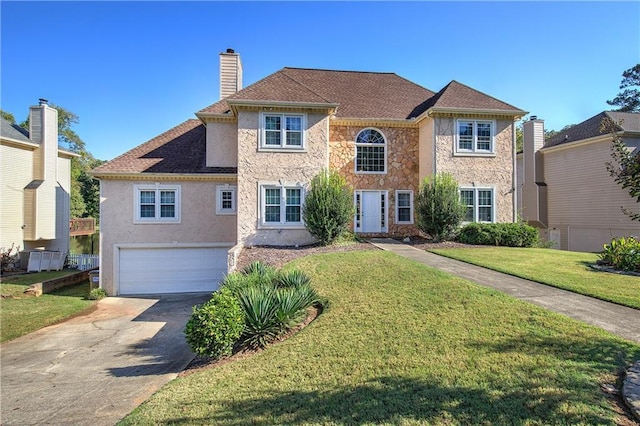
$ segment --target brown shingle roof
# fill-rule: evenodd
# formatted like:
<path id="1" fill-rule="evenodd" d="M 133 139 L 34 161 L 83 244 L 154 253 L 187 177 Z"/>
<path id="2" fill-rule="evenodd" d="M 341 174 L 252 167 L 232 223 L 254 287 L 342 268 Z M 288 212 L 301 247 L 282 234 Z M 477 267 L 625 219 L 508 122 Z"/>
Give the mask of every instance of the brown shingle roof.
<path id="1" fill-rule="evenodd" d="M 435 93 L 392 73 L 323 70 L 286 67 L 229 97 L 229 102 L 234 100 L 339 104 L 336 114 L 338 118 L 373 118 L 404 119 L 413 118 L 414 108 Z M 221 108 L 219 102 L 200 111 L 201 112 L 220 112 Z"/>
<path id="2" fill-rule="evenodd" d="M 432 98 L 426 105 L 425 110 L 429 108 L 458 109 L 473 109 L 493 111 L 518 112 L 525 113 L 520 109 L 470 87 L 453 80 Z"/>
<path id="3" fill-rule="evenodd" d="M 106 163 L 94 169 L 94 173 L 177 173 L 196 174 L 200 173 L 229 174 L 237 174 L 237 168 L 206 167 L 206 128 L 199 120 L 191 119 Z"/>
<path id="4" fill-rule="evenodd" d="M 546 148 L 598 136 L 606 132 L 601 131 L 601 126 L 603 119 L 610 118 L 616 126 L 618 131 L 633 132 L 640 132 L 640 114 L 636 113 L 630 113 L 610 111 L 605 111 L 565 130 L 559 132 L 550 138 L 545 142 L 544 147 Z"/>

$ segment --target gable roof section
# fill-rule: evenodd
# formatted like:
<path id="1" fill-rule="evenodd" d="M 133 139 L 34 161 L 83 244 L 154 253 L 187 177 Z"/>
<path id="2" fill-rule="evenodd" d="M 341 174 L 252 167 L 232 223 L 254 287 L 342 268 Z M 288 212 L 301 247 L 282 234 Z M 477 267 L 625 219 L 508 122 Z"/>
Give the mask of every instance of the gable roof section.
<path id="1" fill-rule="evenodd" d="M 31 144 L 35 143 L 29 137 L 28 131 L 15 124 L 10 123 L 9 121 L 4 118 L 0 117 L 0 136 L 5 139 L 9 139 L 22 142 L 31 143 Z"/>
<path id="2" fill-rule="evenodd" d="M 227 101 L 279 102 L 337 105 L 336 117 L 341 118 L 408 119 L 416 117 L 414 113 L 415 107 L 435 93 L 392 73 L 323 70 L 317 69 L 293 68 L 286 67 L 225 99 L 199 111 L 199 113 L 223 113 L 229 109 Z"/>
<path id="3" fill-rule="evenodd" d="M 606 133 L 601 131 L 601 126 L 603 119 L 610 118 L 616 125 L 617 131 L 636 133 L 640 133 L 640 113 L 631 113 L 611 111 L 605 111 L 578 124 L 556 134 L 547 140 L 544 145 L 544 149 L 568 143 L 600 136 Z"/>
<path id="4" fill-rule="evenodd" d="M 421 107 L 422 109 L 421 113 L 429 109 L 440 112 L 455 111 L 466 111 L 477 110 L 491 112 L 499 112 L 516 115 L 525 113 L 526 112 L 516 107 L 456 81 L 454 79 L 430 99 L 425 102 Z"/>
<path id="5" fill-rule="evenodd" d="M 206 167 L 206 128 L 198 119 L 190 119 L 168 131 L 94 169 L 93 173 L 97 175 L 113 174 L 144 173 L 158 174 L 169 173 L 196 174 L 235 174 L 238 170 L 233 167 Z"/>

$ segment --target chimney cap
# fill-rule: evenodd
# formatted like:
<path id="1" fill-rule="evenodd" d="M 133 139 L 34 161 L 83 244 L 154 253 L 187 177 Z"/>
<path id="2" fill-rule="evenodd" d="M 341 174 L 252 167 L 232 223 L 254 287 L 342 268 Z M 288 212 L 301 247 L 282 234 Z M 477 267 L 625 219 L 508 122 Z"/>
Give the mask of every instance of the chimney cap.
<path id="1" fill-rule="evenodd" d="M 39 98 L 39 105 L 48 105 L 48 100 L 43 98 Z"/>
<path id="2" fill-rule="evenodd" d="M 226 51 L 226 53 L 235 53 L 234 49 L 230 48 L 227 48 Z"/>
<path id="3" fill-rule="evenodd" d="M 530 118 L 531 121 L 537 120 L 538 117 L 536 115 L 532 115 Z"/>

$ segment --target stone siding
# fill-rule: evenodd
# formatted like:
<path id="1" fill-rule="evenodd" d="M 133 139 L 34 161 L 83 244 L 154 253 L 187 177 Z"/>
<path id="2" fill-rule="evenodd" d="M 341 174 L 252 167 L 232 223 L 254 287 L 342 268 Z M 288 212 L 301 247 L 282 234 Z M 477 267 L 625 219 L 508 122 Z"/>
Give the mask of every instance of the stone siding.
<path id="1" fill-rule="evenodd" d="M 354 190 L 388 190 L 389 201 L 388 214 L 388 235 L 402 236 L 419 234 L 415 225 L 396 224 L 395 205 L 395 190 L 413 190 L 415 198 L 419 185 L 418 175 L 419 173 L 418 154 L 419 129 L 415 128 L 391 127 L 374 127 L 383 134 L 387 142 L 387 172 L 383 174 L 355 174 L 355 140 L 358 133 L 366 127 L 358 126 L 340 126 L 330 126 L 329 152 L 329 167 L 333 170 L 337 170 Z"/>
<path id="2" fill-rule="evenodd" d="M 454 176 L 460 186 L 490 186 L 495 188 L 495 199 L 496 207 L 495 218 L 497 222 L 511 222 L 515 220 L 514 215 L 513 194 L 514 190 L 513 173 L 513 147 L 512 142 L 513 120 L 496 120 L 495 156 L 476 156 L 454 155 L 456 126 L 456 118 L 435 118 L 436 150 L 436 173 L 449 172 Z"/>

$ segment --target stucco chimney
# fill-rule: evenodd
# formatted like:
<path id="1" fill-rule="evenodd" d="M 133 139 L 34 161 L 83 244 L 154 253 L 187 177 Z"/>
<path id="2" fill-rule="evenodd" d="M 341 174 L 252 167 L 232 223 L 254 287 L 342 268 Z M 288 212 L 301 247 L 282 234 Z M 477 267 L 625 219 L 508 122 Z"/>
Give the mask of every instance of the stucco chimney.
<path id="1" fill-rule="evenodd" d="M 220 53 L 220 98 L 223 99 L 233 94 L 242 89 L 242 66 L 239 54 L 232 49 L 228 49 L 224 52 Z"/>
<path id="2" fill-rule="evenodd" d="M 523 209 L 522 214 L 524 219 L 537 226 L 546 226 L 547 218 L 546 184 L 544 182 L 544 170 L 543 166 L 542 155 L 539 151 L 544 146 L 544 120 L 538 119 L 537 116 L 532 116 L 531 119 L 523 124 L 523 142 L 524 180 L 522 188 L 522 203 Z"/>

